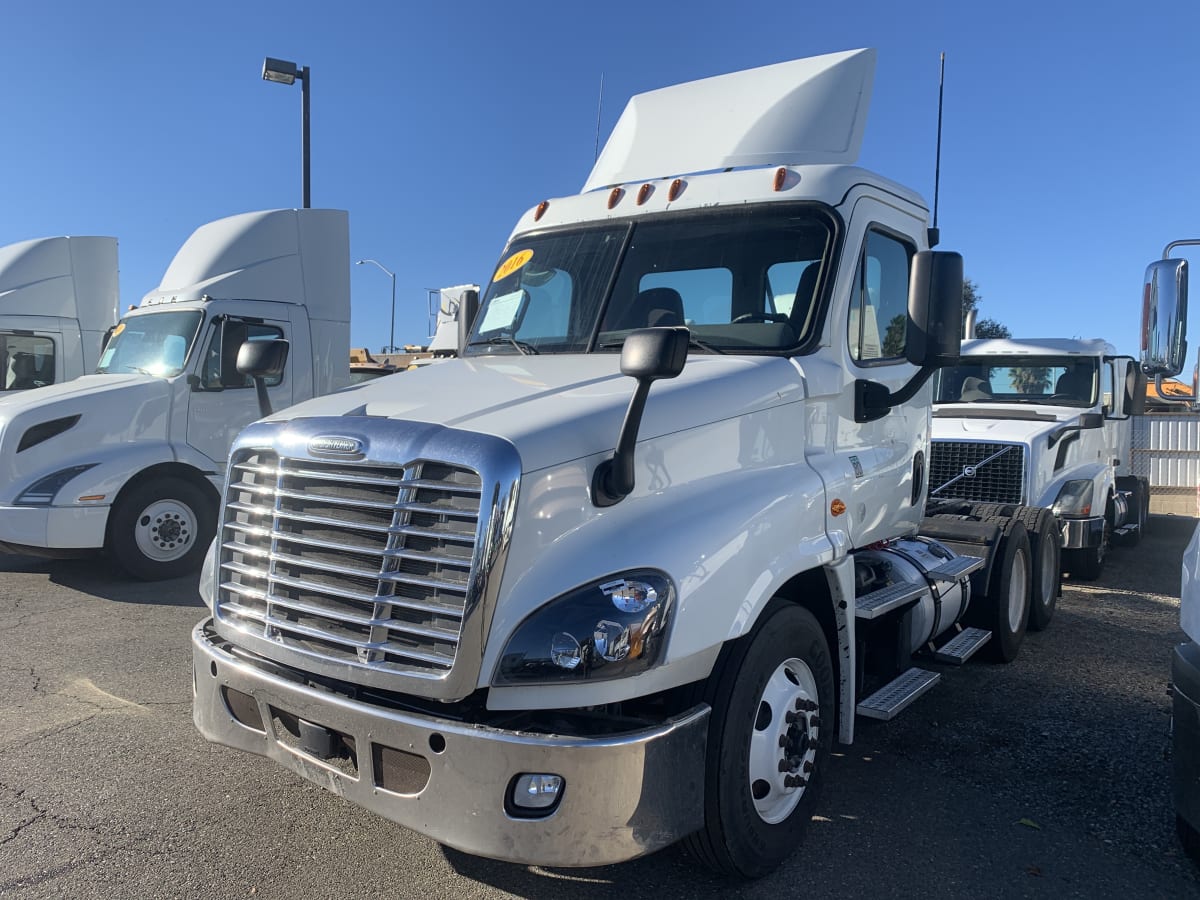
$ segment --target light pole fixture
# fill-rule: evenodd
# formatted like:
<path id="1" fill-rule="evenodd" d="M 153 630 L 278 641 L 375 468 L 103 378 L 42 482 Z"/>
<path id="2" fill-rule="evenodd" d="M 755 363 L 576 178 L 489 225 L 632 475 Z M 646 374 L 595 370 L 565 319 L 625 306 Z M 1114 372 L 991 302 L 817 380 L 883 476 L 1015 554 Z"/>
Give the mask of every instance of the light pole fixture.
<path id="1" fill-rule="evenodd" d="M 263 80 L 289 85 L 294 84 L 298 78 L 302 83 L 302 167 L 303 189 L 303 208 L 310 208 L 310 164 L 309 95 L 311 78 L 309 66 L 298 67 L 294 62 L 267 57 L 264 61 L 262 75 Z"/>
<path id="2" fill-rule="evenodd" d="M 367 258 L 358 260 L 355 265 L 361 265 L 365 263 L 373 264 L 390 277 L 391 281 L 391 323 L 389 336 L 388 353 L 395 353 L 394 336 L 395 303 L 396 281 L 396 275 L 376 260 Z"/>

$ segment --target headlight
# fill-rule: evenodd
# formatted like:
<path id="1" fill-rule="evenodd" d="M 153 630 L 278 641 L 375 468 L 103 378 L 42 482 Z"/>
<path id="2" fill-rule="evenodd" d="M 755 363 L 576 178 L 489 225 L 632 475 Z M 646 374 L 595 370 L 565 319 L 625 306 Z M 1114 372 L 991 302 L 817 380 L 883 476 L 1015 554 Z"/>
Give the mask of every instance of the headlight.
<path id="1" fill-rule="evenodd" d="M 61 470 L 39 480 L 24 490 L 15 500 L 15 505 L 24 506 L 48 506 L 52 504 L 58 492 L 72 479 L 95 466 L 97 464 L 87 464 Z"/>
<path id="2" fill-rule="evenodd" d="M 1087 516 L 1091 515 L 1093 496 L 1093 482 L 1089 480 L 1071 480 L 1064 485 L 1052 507 L 1052 512 L 1057 516 Z"/>
<path id="3" fill-rule="evenodd" d="M 546 604 L 526 619 L 510 637 L 493 679 L 493 685 L 609 680 L 648 670 L 659 663 L 664 653 L 674 602 L 674 588 L 669 578 L 658 572 L 639 571 L 625 573 L 583 586 Z"/>

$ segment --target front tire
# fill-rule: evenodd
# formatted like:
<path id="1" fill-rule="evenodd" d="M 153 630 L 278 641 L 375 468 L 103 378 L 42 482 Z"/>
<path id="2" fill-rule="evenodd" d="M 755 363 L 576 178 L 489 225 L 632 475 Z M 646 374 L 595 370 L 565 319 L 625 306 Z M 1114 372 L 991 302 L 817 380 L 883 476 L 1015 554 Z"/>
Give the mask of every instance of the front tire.
<path id="1" fill-rule="evenodd" d="M 199 569 L 215 530 L 216 511 L 212 500 L 198 486 L 179 478 L 169 476 L 150 480 L 135 486 L 120 498 L 110 517 L 106 547 L 120 567 L 135 578 L 151 581 L 178 577 Z"/>
<path id="2" fill-rule="evenodd" d="M 752 633 L 730 647 L 703 686 L 704 698 L 712 705 L 706 758 L 705 823 L 701 830 L 685 839 L 685 847 L 710 868 L 727 875 L 756 878 L 770 873 L 796 848 L 812 815 L 820 778 L 833 741 L 835 696 L 833 667 L 824 633 L 814 616 L 807 610 L 776 597 L 766 609 Z"/>

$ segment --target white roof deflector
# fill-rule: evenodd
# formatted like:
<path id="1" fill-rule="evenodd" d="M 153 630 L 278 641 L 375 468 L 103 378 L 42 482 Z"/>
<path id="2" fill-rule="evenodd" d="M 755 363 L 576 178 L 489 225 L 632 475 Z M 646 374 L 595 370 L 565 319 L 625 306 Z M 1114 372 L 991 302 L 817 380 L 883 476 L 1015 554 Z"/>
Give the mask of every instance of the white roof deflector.
<path id="1" fill-rule="evenodd" d="M 819 164 L 854 164 L 860 150 L 870 98 L 876 57 L 874 49 L 861 49 L 806 58 L 689 82 L 633 96 L 621 115 L 582 190 L 732 167 Z"/>

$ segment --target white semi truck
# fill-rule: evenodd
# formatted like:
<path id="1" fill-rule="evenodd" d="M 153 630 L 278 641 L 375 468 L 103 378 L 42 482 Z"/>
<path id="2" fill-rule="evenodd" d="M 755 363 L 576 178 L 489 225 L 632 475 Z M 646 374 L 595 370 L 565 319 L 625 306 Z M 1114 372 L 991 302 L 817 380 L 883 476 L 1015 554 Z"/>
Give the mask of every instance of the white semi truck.
<path id="1" fill-rule="evenodd" d="M 97 236 L 72 236 L 35 239 L 0 247 L 0 392 L 18 391 L 64 382 L 95 370 L 106 334 L 117 323 L 119 302 L 117 238 Z"/>
<path id="2" fill-rule="evenodd" d="M 197 569 L 213 534 L 230 445 L 240 429 L 261 415 L 253 383 L 237 370 L 237 354 L 242 342 L 281 339 L 290 343 L 288 366 L 267 385 L 271 405 L 278 409 L 348 384 L 349 305 L 349 246 L 347 213 L 339 210 L 264 210 L 233 216 L 202 226 L 185 242 L 165 272 L 161 284 L 116 325 L 93 374 L 0 400 L 0 548 L 11 552 L 66 556 L 103 548 L 129 573 L 144 580 L 171 577 Z"/>
<path id="3" fill-rule="evenodd" d="M 1020 521 L 972 522 L 963 534 L 954 515 L 930 523 L 981 552 L 967 557 L 923 536 L 933 372 L 957 359 L 961 321 L 962 257 L 928 249 L 927 208 L 917 193 L 856 166 L 876 56 L 864 50 L 788 62 L 634 96 L 579 195 L 539 202 L 518 221 L 456 359 L 276 413 L 242 431 L 232 450 L 217 538 L 201 572 L 201 593 L 212 614 L 193 630 L 195 724 L 207 739 L 265 757 L 377 813 L 472 854 L 553 866 L 590 866 L 632 858 L 681 839 L 712 868 L 753 878 L 770 870 L 798 845 L 834 742 L 852 743 L 858 716 L 889 719 L 989 639 L 1000 659 L 1018 652 L 1028 616 L 1030 545 Z M 990 627 L 960 627 L 969 610 Z"/>
<path id="4" fill-rule="evenodd" d="M 1138 362 L 1102 340 L 1060 339 L 999 340 L 965 340 L 959 365 L 940 371 L 935 386 L 929 496 L 937 501 L 970 500 L 974 513 L 991 514 L 1017 504 L 1051 510 L 1056 521 L 1032 528 L 1036 569 L 1033 620 L 1035 628 L 1058 594 L 1058 552 L 1051 529 L 1060 530 L 1063 567 L 1078 578 L 1098 578 L 1110 540 L 1118 538 L 1134 544 L 1145 528 L 1149 509 L 1149 482 L 1132 471 L 1132 416 L 1143 413 L 1146 387 Z"/>
<path id="5" fill-rule="evenodd" d="M 1196 530 L 1183 555 L 1181 570 L 1180 627 L 1187 639 L 1174 648 L 1171 659 L 1172 731 L 1172 789 L 1178 836 L 1186 852 L 1200 863 L 1200 526 Z M 1186 332 L 1187 318 L 1188 260 L 1171 256 L 1179 248 L 1200 246 L 1200 239 L 1173 241 L 1164 249 L 1163 258 L 1147 267 L 1143 294 L 1141 364 L 1146 375 L 1154 377 L 1159 397 L 1195 409 L 1200 405 L 1200 396 L 1180 398 L 1165 396 L 1162 379 L 1180 374 L 1185 368 L 1187 353 Z"/>

